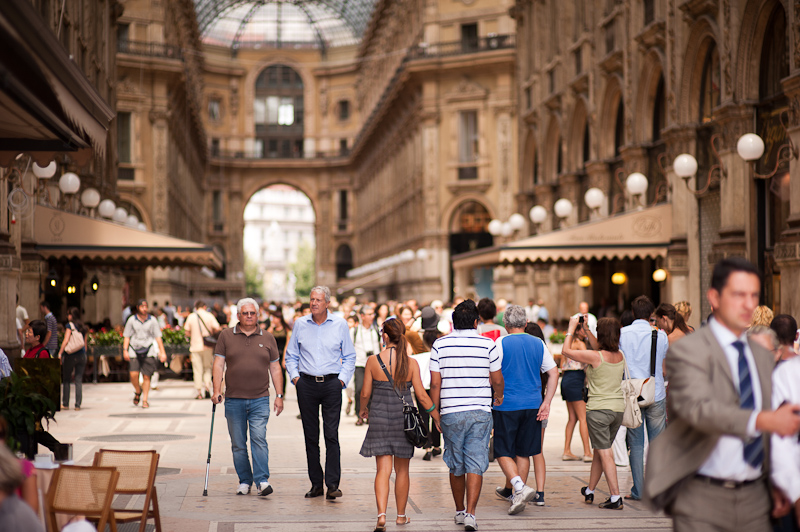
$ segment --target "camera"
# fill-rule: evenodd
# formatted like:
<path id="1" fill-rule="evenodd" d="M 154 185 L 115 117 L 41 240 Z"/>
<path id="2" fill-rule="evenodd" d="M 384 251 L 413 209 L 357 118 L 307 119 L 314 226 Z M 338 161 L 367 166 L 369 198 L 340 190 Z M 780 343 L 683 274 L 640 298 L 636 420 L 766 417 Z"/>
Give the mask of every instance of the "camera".
<path id="1" fill-rule="evenodd" d="M 373 356 L 374 354 L 374 352 L 372 351 L 367 351 L 366 353 L 367 357 Z"/>
<path id="2" fill-rule="evenodd" d="M 582 314 L 580 317 L 579 315 L 578 324 L 580 326 L 582 326 L 584 322 L 584 317 Z"/>

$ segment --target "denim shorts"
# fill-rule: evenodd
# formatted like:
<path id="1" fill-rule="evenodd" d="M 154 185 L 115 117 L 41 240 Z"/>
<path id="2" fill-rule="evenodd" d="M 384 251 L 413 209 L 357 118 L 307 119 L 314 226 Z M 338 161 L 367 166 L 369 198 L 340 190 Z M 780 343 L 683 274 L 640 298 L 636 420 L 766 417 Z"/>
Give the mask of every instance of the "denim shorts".
<path id="1" fill-rule="evenodd" d="M 442 434 L 445 441 L 444 461 L 453 475 L 462 476 L 467 473 L 481 475 L 488 469 L 489 461 L 489 442 L 493 424 L 491 412 L 480 410 L 471 410 L 446 414 L 441 417 Z"/>

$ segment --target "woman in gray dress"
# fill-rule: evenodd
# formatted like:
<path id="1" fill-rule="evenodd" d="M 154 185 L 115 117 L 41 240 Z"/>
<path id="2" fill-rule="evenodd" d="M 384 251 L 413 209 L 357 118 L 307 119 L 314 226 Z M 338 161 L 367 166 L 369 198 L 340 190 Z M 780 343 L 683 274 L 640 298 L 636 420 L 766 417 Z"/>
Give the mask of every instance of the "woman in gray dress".
<path id="1" fill-rule="evenodd" d="M 375 532 L 381 532 L 385 530 L 390 478 L 393 467 L 395 472 L 395 496 L 398 514 L 396 522 L 399 526 L 411 522 L 405 514 L 409 488 L 409 462 L 415 449 L 407 440 L 404 433 L 403 403 L 396 393 L 401 394 L 408 405 L 414 404 L 409 387 L 413 386 L 421 405 L 430 413 L 438 427 L 439 416 L 432 401 L 425 391 L 420 378 L 420 371 L 417 362 L 408 356 L 410 348 L 405 338 L 405 325 L 394 317 L 385 321 L 381 330 L 381 338 L 386 347 L 376 356 L 369 357 L 365 369 L 365 376 L 361 394 L 361 416 L 370 420 L 369 428 L 360 452 L 362 456 L 376 458 L 375 496 L 379 514 Z M 381 366 L 381 362 L 394 381 L 394 390 Z"/>

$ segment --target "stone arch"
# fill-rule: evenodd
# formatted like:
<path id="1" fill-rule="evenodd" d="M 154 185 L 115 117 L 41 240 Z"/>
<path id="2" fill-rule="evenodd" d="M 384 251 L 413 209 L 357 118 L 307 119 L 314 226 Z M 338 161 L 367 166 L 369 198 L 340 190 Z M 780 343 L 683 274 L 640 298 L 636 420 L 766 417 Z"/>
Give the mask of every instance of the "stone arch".
<path id="1" fill-rule="evenodd" d="M 567 158 L 567 168 L 571 170 L 575 170 L 579 171 L 583 169 L 584 162 L 583 158 L 584 148 L 584 136 L 589 118 L 587 101 L 581 96 L 576 99 L 573 111 L 572 118 L 566 142 Z"/>
<path id="2" fill-rule="evenodd" d="M 303 193 L 310 201 L 315 213 L 316 220 L 319 220 L 320 213 L 319 206 L 319 198 L 308 191 L 305 183 L 299 182 L 293 179 L 281 178 L 270 179 L 253 181 L 243 194 L 243 200 L 240 212 L 234 214 L 239 218 L 243 219 L 245 209 L 255 193 L 263 189 L 268 188 L 274 185 L 284 185 L 289 186 Z"/>
<path id="3" fill-rule="evenodd" d="M 706 55 L 710 46 L 719 42 L 719 28 L 713 20 L 704 16 L 699 19 L 692 29 L 688 40 L 684 57 L 678 104 L 678 123 L 684 124 L 697 123 L 699 114 L 699 95 L 701 90 L 702 76 Z"/>
<path id="4" fill-rule="evenodd" d="M 470 203 L 475 203 L 479 204 L 485 208 L 489 215 L 490 219 L 497 218 L 497 212 L 495 207 L 488 201 L 486 197 L 476 193 L 470 193 L 458 197 L 452 200 L 443 211 L 444 213 L 441 221 L 443 231 L 448 234 L 450 233 L 454 224 L 455 217 L 461 208 Z"/>
<path id="5" fill-rule="evenodd" d="M 601 132 L 596 141 L 598 159 L 609 159 L 615 157 L 615 150 L 614 133 L 616 129 L 617 116 L 620 104 L 624 105 L 622 87 L 622 83 L 619 77 L 613 75 L 608 78 L 601 108 L 599 128 L 595 130 Z"/>
<path id="6" fill-rule="evenodd" d="M 559 117 L 555 114 L 552 114 L 546 130 L 546 136 L 543 143 L 544 147 L 543 152 L 543 178 L 539 181 L 546 182 L 553 182 L 557 181 L 559 172 L 564 170 L 563 159 L 563 142 L 562 129 Z M 558 167 L 560 157 L 562 162 L 560 170 Z"/>
<path id="7" fill-rule="evenodd" d="M 651 49 L 645 57 L 643 67 L 638 80 L 635 108 L 635 117 L 633 135 L 633 143 L 644 143 L 652 140 L 654 109 L 656 102 L 659 81 L 664 79 L 663 73 L 666 62 L 665 58 L 660 50 Z M 662 124 L 663 129 L 667 124 Z"/>
<path id="8" fill-rule="evenodd" d="M 317 132 L 314 119 L 317 114 L 317 89 L 314 76 L 308 71 L 308 64 L 301 63 L 286 56 L 277 56 L 262 61 L 255 65 L 247 73 L 244 80 L 244 99 L 243 103 L 244 115 L 244 132 L 255 132 L 255 119 L 253 111 L 253 104 L 255 97 L 255 84 L 258 77 L 267 67 L 275 65 L 285 65 L 291 67 L 302 79 L 304 89 L 303 93 L 305 113 L 304 118 L 304 138 L 313 138 Z"/>
<path id="9" fill-rule="evenodd" d="M 139 199 L 132 194 L 120 193 L 120 203 L 124 202 L 130 204 L 137 212 L 133 214 L 138 214 L 140 221 L 144 223 L 150 231 L 155 230 L 150 213 Z"/>
<path id="10" fill-rule="evenodd" d="M 736 60 L 735 85 L 737 99 L 755 101 L 759 99 L 760 58 L 766 32 L 769 30 L 768 25 L 769 20 L 775 8 L 783 8 L 786 21 L 790 20 L 786 8 L 780 0 L 751 0 L 746 3 L 739 36 Z M 787 31 L 789 38 L 793 38 L 792 31 Z M 789 46 L 793 46 L 790 41 Z"/>

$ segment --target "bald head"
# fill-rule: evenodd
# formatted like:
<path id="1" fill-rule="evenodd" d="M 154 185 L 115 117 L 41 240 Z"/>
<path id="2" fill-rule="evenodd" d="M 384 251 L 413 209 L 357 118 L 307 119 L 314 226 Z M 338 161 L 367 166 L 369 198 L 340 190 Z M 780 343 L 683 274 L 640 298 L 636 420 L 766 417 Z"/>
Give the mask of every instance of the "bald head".
<path id="1" fill-rule="evenodd" d="M 587 314 L 589 311 L 589 306 L 587 302 L 584 301 L 579 303 L 579 310 L 580 314 Z"/>

